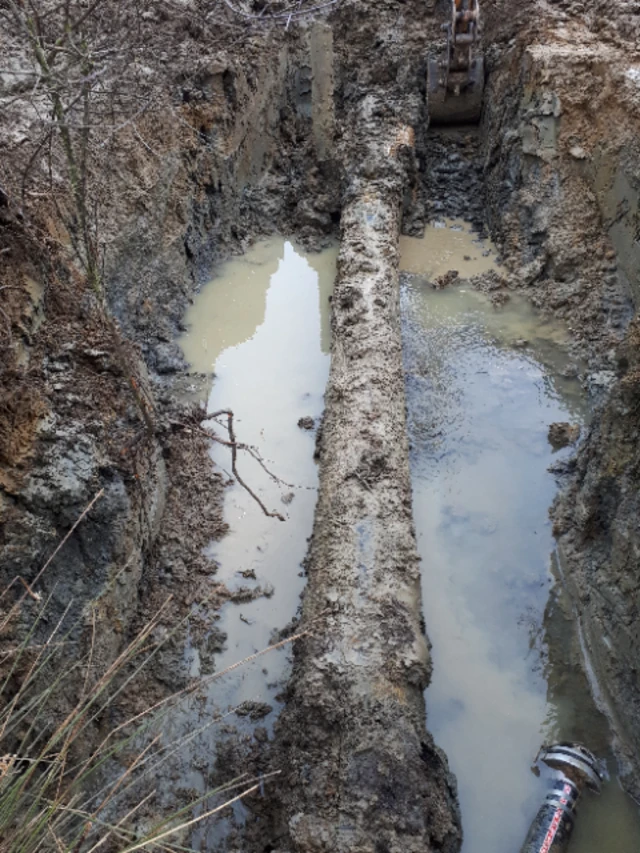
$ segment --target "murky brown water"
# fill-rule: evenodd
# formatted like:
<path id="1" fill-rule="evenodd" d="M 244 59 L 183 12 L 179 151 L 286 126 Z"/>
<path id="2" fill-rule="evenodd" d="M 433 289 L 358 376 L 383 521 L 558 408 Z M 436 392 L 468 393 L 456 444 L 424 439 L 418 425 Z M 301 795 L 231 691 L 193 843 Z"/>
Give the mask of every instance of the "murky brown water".
<path id="1" fill-rule="evenodd" d="M 211 555 L 220 565 L 216 578 L 223 581 L 232 589 L 261 587 L 271 593 L 253 601 L 225 606 L 218 627 L 229 636 L 224 651 L 213 658 L 218 670 L 269 646 L 274 630 L 283 629 L 296 613 L 302 588 L 301 564 L 312 527 L 318 480 L 313 458 L 315 433 L 296 426 L 301 417 L 320 418 L 329 366 L 329 298 L 335 276 L 337 249 L 306 256 L 287 240 L 275 238 L 255 244 L 246 254 L 223 265 L 199 295 L 186 318 L 191 331 L 180 341 L 186 356 L 198 371 L 215 371 L 216 379 L 206 405 L 209 411 L 230 407 L 235 412 L 237 439 L 257 447 L 271 470 L 290 486 L 273 482 L 252 458 L 240 455 L 238 466 L 243 477 L 269 508 L 287 516 L 285 523 L 265 516 L 246 491 L 235 485 L 226 493 L 225 516 L 232 530 L 211 548 Z M 245 700 L 267 701 L 277 709 L 276 694 L 287 652 L 276 652 L 230 675 L 223 700 L 231 706 Z M 229 470 L 228 451 L 215 445 L 211 454 L 223 470 Z M 199 673 L 202 661 L 197 649 L 192 649 L 192 673 Z"/>
<path id="2" fill-rule="evenodd" d="M 414 496 L 414 511 L 422 559 L 425 617 L 433 647 L 434 678 L 427 692 L 428 726 L 447 754 L 458 780 L 465 837 L 464 853 L 511 853 L 519 849 L 541 798 L 541 784 L 529 769 L 540 743 L 563 739 L 579 740 L 608 759 L 613 778 L 600 797 L 584 796 L 571 853 L 595 853 L 603 850 L 630 853 L 640 847 L 640 822 L 636 805 L 620 790 L 610 752 L 610 733 L 575 662 L 575 638 L 569 609 L 552 564 L 554 546 L 547 512 L 557 488 L 548 466 L 569 455 L 568 449 L 554 454 L 547 440 L 548 425 L 555 421 L 584 422 L 587 406 L 577 381 L 562 377 L 569 363 L 564 327 L 541 318 L 522 297 L 514 295 L 503 308 L 495 309 L 488 297 L 460 284 L 437 292 L 427 280 L 455 268 L 464 276 L 482 271 L 463 267 L 481 260 L 487 270 L 494 261 L 492 246 L 479 244 L 463 223 L 447 223 L 445 228 L 430 228 L 424 240 L 403 240 L 402 266 L 423 274 L 403 277 L 402 308 Z"/>
<path id="3" fill-rule="evenodd" d="M 316 254 L 306 255 L 282 238 L 273 238 L 255 243 L 248 252 L 223 264 L 214 277 L 200 292 L 184 318 L 190 330 L 179 340 L 186 357 L 196 371 L 208 372 L 215 368 L 219 383 L 232 368 L 242 368 L 256 357 L 265 358 L 277 369 L 282 347 L 274 349 L 271 345 L 275 334 L 283 343 L 304 344 L 308 332 L 310 339 L 308 350 L 313 351 L 314 341 L 322 353 L 328 356 L 330 343 L 329 296 L 333 287 L 337 248 Z M 304 352 L 289 352 L 286 360 L 289 365 L 291 357 L 304 359 Z M 218 366 L 218 360 L 222 353 L 226 355 Z"/>
<path id="4" fill-rule="evenodd" d="M 236 484 L 226 491 L 225 516 L 231 531 L 219 542 L 212 543 L 210 555 L 220 564 L 214 581 L 223 581 L 231 590 L 261 588 L 266 593 L 253 600 L 223 606 L 214 635 L 186 648 L 186 661 L 193 676 L 217 672 L 269 646 L 297 613 L 304 583 L 301 568 L 312 529 L 317 487 L 317 472 L 313 457 L 316 432 L 297 427 L 300 417 L 320 418 L 323 408 L 323 396 L 329 370 L 330 325 L 329 300 L 335 277 L 337 248 L 308 256 L 282 237 L 257 242 L 245 255 L 223 264 L 196 299 L 186 318 L 190 329 L 180 342 L 195 370 L 215 373 L 215 381 L 206 401 L 208 412 L 230 407 L 235 413 L 237 439 L 257 447 L 269 469 L 288 485 L 274 482 L 254 460 L 241 453 L 237 464 L 242 476 L 270 510 L 276 510 L 286 517 L 285 523 L 265 516 L 247 492 Z M 180 784 L 203 793 L 215 767 L 220 779 L 228 778 L 230 771 L 225 759 L 229 745 L 233 752 L 242 736 L 250 737 L 258 725 L 270 733 L 281 706 L 278 696 L 286 680 L 290 658 L 289 647 L 265 655 L 214 682 L 200 701 L 191 703 L 175 726 L 178 731 L 195 729 L 220 712 L 235 708 L 247 701 L 263 704 L 266 713 L 255 720 L 231 714 L 222 725 L 207 730 L 193 741 L 191 755 L 185 757 L 185 777 Z M 225 849 L 244 818 L 244 806 L 239 801 L 232 812 L 206 831 L 199 827 L 190 839 L 193 850 Z M 216 444 L 210 453 L 223 470 L 230 471 L 228 451 Z M 227 636 L 222 651 L 217 649 L 220 630 Z"/>
<path id="5" fill-rule="evenodd" d="M 490 240 L 482 240 L 470 231 L 466 224 L 460 221 L 444 218 L 426 228 L 422 239 L 403 236 L 399 239 L 403 271 L 423 276 L 426 280 L 432 280 L 455 269 L 461 277 L 466 278 L 489 271 L 496 267 L 495 257 L 497 252 Z"/>

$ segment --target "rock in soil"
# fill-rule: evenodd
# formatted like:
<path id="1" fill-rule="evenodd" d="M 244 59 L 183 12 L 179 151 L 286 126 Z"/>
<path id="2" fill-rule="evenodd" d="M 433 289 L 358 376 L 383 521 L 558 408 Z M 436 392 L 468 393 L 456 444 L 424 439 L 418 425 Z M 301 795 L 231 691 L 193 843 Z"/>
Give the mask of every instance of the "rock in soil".
<path id="1" fill-rule="evenodd" d="M 570 424 L 566 422 L 558 422 L 550 424 L 548 432 L 548 440 L 554 450 L 558 450 L 575 443 L 579 439 L 581 430 L 579 425 L 575 424 Z"/>

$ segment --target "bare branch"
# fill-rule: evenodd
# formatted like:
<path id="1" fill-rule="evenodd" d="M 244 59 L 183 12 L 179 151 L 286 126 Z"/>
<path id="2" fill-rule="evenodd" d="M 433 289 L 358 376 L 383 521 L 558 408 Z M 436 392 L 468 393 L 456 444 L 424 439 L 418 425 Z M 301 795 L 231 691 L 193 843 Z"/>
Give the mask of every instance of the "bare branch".
<path id="1" fill-rule="evenodd" d="M 260 507 L 266 516 L 276 518 L 283 522 L 287 519 L 276 511 L 270 512 L 262 501 L 240 476 L 237 469 L 237 450 L 248 451 L 272 479 L 291 488 L 296 488 L 281 480 L 274 474 L 267 469 L 257 451 L 244 443 L 237 442 L 233 424 L 234 413 L 230 410 L 221 410 L 206 416 L 204 420 L 212 420 L 224 415 L 228 421 L 225 425 L 219 424 L 226 429 L 229 437 L 228 441 L 208 431 L 193 425 L 175 421 L 169 421 L 173 425 L 185 429 L 192 429 L 201 433 L 211 440 L 229 448 L 231 452 L 232 473 L 239 485 L 246 490 L 253 499 Z"/>
<path id="2" fill-rule="evenodd" d="M 230 441 L 229 444 L 231 450 L 232 470 L 234 476 L 238 482 L 253 498 L 260 506 L 266 516 L 278 518 L 281 522 L 286 520 L 279 512 L 269 512 L 264 504 L 243 480 L 238 473 L 236 464 L 237 458 L 237 450 L 238 448 L 233 423 L 234 413 L 230 410 L 219 410 L 208 417 L 214 418 L 223 415 L 227 416 L 227 429 Z"/>
<path id="3" fill-rule="evenodd" d="M 288 23 L 292 19 L 306 16 L 322 10 L 334 5 L 341 0 L 333 0 L 314 6 L 301 8 L 299 2 L 296 8 L 289 11 L 269 14 L 265 15 L 263 10 L 258 14 L 249 13 L 237 7 L 229 0 L 223 0 L 224 4 L 236 15 L 245 19 L 254 20 L 268 20 L 287 19 Z"/>

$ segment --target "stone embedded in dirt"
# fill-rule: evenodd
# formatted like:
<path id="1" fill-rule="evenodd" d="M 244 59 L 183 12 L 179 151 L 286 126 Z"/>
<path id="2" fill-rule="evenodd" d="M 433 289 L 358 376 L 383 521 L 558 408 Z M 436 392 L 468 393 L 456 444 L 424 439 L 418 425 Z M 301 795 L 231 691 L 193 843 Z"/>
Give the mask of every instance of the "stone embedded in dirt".
<path id="1" fill-rule="evenodd" d="M 529 341 L 526 339 L 516 339 L 511 343 L 514 348 L 522 349 L 526 348 L 529 344 Z"/>
<path id="2" fill-rule="evenodd" d="M 575 443 L 578 439 L 580 435 L 580 426 L 576 424 L 570 424 L 566 422 L 557 422 L 550 425 L 548 433 L 548 439 L 555 451 Z"/>
<path id="3" fill-rule="evenodd" d="M 510 294 L 504 291 L 498 291 L 491 294 L 490 299 L 491 303 L 495 306 L 498 307 L 503 305 L 510 300 Z"/>
<path id="4" fill-rule="evenodd" d="M 290 492 L 283 495 L 282 494 L 281 500 L 284 504 L 289 505 L 293 500 L 295 496 L 294 492 Z"/>
<path id="5" fill-rule="evenodd" d="M 459 278 L 459 271 L 451 270 L 446 273 L 442 275 L 435 278 L 432 283 L 432 287 L 435 289 L 443 289 L 451 285 L 455 280 Z"/>
<path id="6" fill-rule="evenodd" d="M 92 359 L 96 359 L 109 358 L 110 354 L 107 350 L 95 348 L 91 348 L 83 350 L 83 355 L 88 358 Z"/>
<path id="7" fill-rule="evenodd" d="M 573 158 L 579 160 L 583 160 L 587 159 L 588 155 L 584 148 L 580 146 L 573 146 L 569 152 Z"/>
<path id="8" fill-rule="evenodd" d="M 315 427 L 315 419 L 309 416 L 305 416 L 300 418 L 297 423 L 298 427 L 305 430 L 313 430 Z"/>

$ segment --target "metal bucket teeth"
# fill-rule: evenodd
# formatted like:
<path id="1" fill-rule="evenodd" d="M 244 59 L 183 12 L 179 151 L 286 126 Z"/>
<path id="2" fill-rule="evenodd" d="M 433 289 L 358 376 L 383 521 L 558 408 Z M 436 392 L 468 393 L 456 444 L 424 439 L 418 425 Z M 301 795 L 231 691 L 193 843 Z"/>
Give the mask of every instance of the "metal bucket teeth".
<path id="1" fill-rule="evenodd" d="M 459 73 L 450 72 L 447 76 L 440 59 L 430 59 L 428 64 L 427 81 L 427 107 L 429 122 L 433 124 L 455 124 L 478 123 L 481 119 L 484 84 L 484 62 L 480 56 L 471 61 L 470 70 Z"/>

